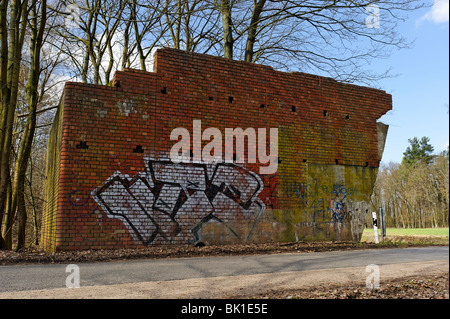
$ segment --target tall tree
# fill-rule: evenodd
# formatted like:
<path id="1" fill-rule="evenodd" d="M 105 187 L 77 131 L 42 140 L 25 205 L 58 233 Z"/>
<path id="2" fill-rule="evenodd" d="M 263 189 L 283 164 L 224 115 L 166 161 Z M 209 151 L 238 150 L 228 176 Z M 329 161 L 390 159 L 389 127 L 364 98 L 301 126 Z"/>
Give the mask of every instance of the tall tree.
<path id="1" fill-rule="evenodd" d="M 43 44 L 44 32 L 46 27 L 47 17 L 47 0 L 41 0 L 40 2 L 36 1 L 31 5 L 29 18 L 31 38 L 30 43 L 30 60 L 29 75 L 26 90 L 28 109 L 28 114 L 15 165 L 13 182 L 12 187 L 12 200 L 11 215 L 18 215 L 18 231 L 17 250 L 21 250 L 25 244 L 25 234 L 27 218 L 27 214 L 25 204 L 25 184 L 28 165 L 36 127 L 37 111 L 39 97 L 38 93 L 41 68 L 41 51 Z M 12 243 L 7 243 L 8 248 L 12 248 Z"/>
<path id="2" fill-rule="evenodd" d="M 12 231 L 14 225 L 17 225 L 17 249 L 24 248 L 27 219 L 25 192 L 28 167 L 37 125 L 37 113 L 44 113 L 52 108 L 37 110 L 45 91 L 45 84 L 49 80 L 51 72 L 57 62 L 46 64 L 47 69 L 42 73 L 43 66 L 41 56 L 45 40 L 44 34 L 47 29 L 47 0 L 9 1 L 1 1 L 0 27 L 1 41 L 1 105 L 1 123 L 2 127 L 0 135 L 1 149 L 0 202 L 0 249 L 11 249 L 13 245 Z M 17 114 L 25 110 L 26 114 Z"/>
<path id="3" fill-rule="evenodd" d="M 235 41 L 233 37 L 232 9 L 233 5 L 232 1 L 228 0 L 221 0 L 219 7 L 222 16 L 223 30 L 223 53 L 225 58 L 229 59 L 233 59 L 234 55 L 233 50 L 234 52 L 234 43 Z"/>
<path id="4" fill-rule="evenodd" d="M 6 0 L 2 0 L 0 4 L 1 11 L 0 16 L 1 54 L 0 87 L 1 85 L 1 108 L 0 112 L 1 116 L 0 141 L 1 148 L 0 159 L 0 221 L 11 216 L 12 185 L 11 184 L 11 153 L 13 134 L 14 119 L 17 105 L 22 57 L 22 51 L 25 35 L 27 29 L 28 5 L 28 0 L 21 1 L 13 0 L 10 2 Z M 0 223 L 1 232 L 0 237 L 0 248 L 5 248 L 5 243 L 4 238 L 7 233 L 12 231 L 10 227 L 3 227 L 3 223 Z"/>

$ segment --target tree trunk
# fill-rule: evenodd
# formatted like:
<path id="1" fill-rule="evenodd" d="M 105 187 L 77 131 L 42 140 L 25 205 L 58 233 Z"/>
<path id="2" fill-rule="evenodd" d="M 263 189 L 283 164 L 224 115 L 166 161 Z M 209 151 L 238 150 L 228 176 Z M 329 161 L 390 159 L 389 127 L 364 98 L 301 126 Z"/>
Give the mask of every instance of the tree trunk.
<path id="1" fill-rule="evenodd" d="M 2 225 L 1 221 L 5 218 L 7 222 L 3 225 L 2 234 L 3 237 L 0 241 L 0 248 L 4 248 L 11 249 L 10 241 L 6 240 L 4 242 L 5 233 L 12 234 L 6 230 L 13 228 L 8 221 L 12 221 L 11 214 L 12 205 L 6 205 L 9 200 L 8 188 L 11 189 L 11 174 L 10 170 L 11 152 L 13 133 L 13 127 L 19 88 L 19 80 L 22 56 L 22 52 L 28 15 L 28 0 L 21 1 L 13 0 L 10 6 L 10 25 L 7 27 L 7 22 L 2 20 L 6 17 L 6 12 L 2 11 L 8 6 L 3 0 L 1 5 L 2 13 L 1 30 L 2 41 L 1 68 L 2 88 L 1 106 L 2 116 L 1 128 L 2 132 L 1 140 L 0 171 L 0 228 Z M 7 56 L 3 45 L 6 40 L 8 52 Z M 9 27 L 9 32 L 2 28 Z"/>
<path id="2" fill-rule="evenodd" d="M 222 0 L 221 10 L 223 26 L 224 40 L 224 57 L 228 59 L 233 59 L 233 50 L 234 44 L 232 24 L 232 20 L 231 5 L 229 0 Z"/>
<path id="3" fill-rule="evenodd" d="M 22 188 L 18 190 L 17 207 L 18 223 L 17 242 L 16 251 L 20 251 L 25 247 L 26 239 L 26 234 L 27 214 L 25 204 L 25 199 L 23 191 L 25 191 L 24 190 L 23 186 Z"/>
<path id="4" fill-rule="evenodd" d="M 34 170 L 33 163 L 33 158 L 30 154 L 29 165 L 30 165 L 29 174 L 29 178 L 27 181 L 30 194 L 31 204 L 32 208 L 33 226 L 33 230 L 34 240 L 33 242 L 35 246 L 39 245 L 38 230 L 37 212 L 35 199 L 32 185 L 33 177 L 33 168 Z"/>
<path id="5" fill-rule="evenodd" d="M 86 27 L 86 39 L 85 41 L 86 49 L 84 57 L 81 77 L 83 83 L 88 83 L 88 76 L 90 63 L 90 59 L 94 54 L 94 40 L 97 27 L 98 12 L 98 8 L 99 4 L 98 1 L 96 1 L 93 8 L 90 9 L 89 14 L 88 21 Z"/>
<path id="6" fill-rule="evenodd" d="M 10 183 L 10 172 L 9 167 L 10 151 L 10 146 L 7 150 L 7 145 L 6 141 L 9 134 L 8 131 L 10 103 L 11 90 L 8 79 L 9 79 L 9 46 L 8 19 L 7 15 L 8 11 L 8 0 L 2 0 L 0 10 L 1 10 L 0 17 L 1 50 L 1 60 L 0 81 L 1 88 L 0 105 L 0 150 L 1 148 L 0 157 L 0 249 L 7 249 L 4 234 L 3 223 L 4 217 L 7 213 L 8 186 Z"/>
<path id="7" fill-rule="evenodd" d="M 245 52 L 245 61 L 250 63 L 253 62 L 254 50 L 254 45 L 256 40 L 256 36 L 261 14 L 266 2 L 266 0 L 260 0 L 257 2 L 255 2 L 254 8 L 252 16 L 251 22 L 248 33 Z"/>
<path id="8" fill-rule="evenodd" d="M 43 40 L 44 31 L 46 23 L 46 0 L 41 0 L 41 15 L 39 28 L 37 19 L 36 6 L 35 4 L 31 10 L 30 17 L 30 21 L 32 25 L 32 33 L 30 47 L 31 62 L 29 76 L 26 91 L 27 91 L 28 109 L 29 114 L 27 120 L 25 130 L 23 135 L 15 169 L 13 195 L 13 211 L 17 206 L 18 222 L 18 237 L 17 250 L 23 249 L 25 242 L 27 214 L 25 204 L 24 188 L 27 170 L 36 127 L 36 116 L 38 101 L 38 92 L 40 68 L 40 56 Z"/>
<path id="9" fill-rule="evenodd" d="M 126 26 L 124 32 L 124 44 L 122 56 L 122 70 L 123 70 L 128 67 L 129 63 L 130 50 L 129 49 L 130 35 L 131 21 L 131 17 L 130 17 L 126 24 Z"/>
<path id="10" fill-rule="evenodd" d="M 2 0 L 0 4 L 0 39 L 1 43 L 0 50 L 0 94 L 0 146 L 3 146 L 6 128 L 6 116 L 8 108 L 7 107 L 6 99 L 8 96 L 7 75 L 8 53 L 8 40 L 7 9 L 8 1 Z M 0 222 L 2 221 L 3 213 L 3 209 L 0 209 Z M 1 162 L 3 152 L 0 152 L 0 164 Z M 4 204 L 4 201 L 0 199 L 0 204 Z M 0 242 L 2 241 L 1 232 L 0 233 Z M 0 172 L 0 181 L 2 180 Z M 1 223 L 0 225 L 0 231 L 1 229 Z"/>

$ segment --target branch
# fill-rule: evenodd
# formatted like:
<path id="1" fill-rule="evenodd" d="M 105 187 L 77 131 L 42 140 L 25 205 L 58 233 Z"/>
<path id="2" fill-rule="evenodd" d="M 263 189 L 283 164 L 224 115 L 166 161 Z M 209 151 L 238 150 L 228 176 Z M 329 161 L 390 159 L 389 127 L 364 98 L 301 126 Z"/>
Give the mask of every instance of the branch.
<path id="1" fill-rule="evenodd" d="M 37 111 L 36 114 L 38 114 L 43 113 L 57 108 L 60 106 L 55 106 L 51 107 Z M 21 114 L 23 115 L 19 115 L 16 117 L 21 118 L 27 117 L 31 114 Z"/>

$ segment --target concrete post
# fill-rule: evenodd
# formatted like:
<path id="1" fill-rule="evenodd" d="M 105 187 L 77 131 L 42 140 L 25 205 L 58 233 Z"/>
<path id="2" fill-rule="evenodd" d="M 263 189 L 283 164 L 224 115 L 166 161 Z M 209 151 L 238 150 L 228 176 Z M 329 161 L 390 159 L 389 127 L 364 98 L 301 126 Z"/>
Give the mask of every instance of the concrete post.
<path id="1" fill-rule="evenodd" d="M 377 215 L 376 212 L 373 212 L 372 215 L 373 221 L 374 233 L 375 241 L 378 245 L 379 242 L 378 231 L 377 219 Z"/>

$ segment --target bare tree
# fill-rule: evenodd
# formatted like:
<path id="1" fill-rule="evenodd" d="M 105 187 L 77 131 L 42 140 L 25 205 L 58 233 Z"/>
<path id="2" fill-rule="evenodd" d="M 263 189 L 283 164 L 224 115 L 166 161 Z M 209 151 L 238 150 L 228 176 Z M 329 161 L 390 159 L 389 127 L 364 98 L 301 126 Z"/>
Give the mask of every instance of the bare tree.
<path id="1" fill-rule="evenodd" d="M 1 3 L 2 7 L 7 9 L 1 12 L 2 59 L 1 64 L 2 86 L 1 121 L 5 128 L 1 130 L 2 154 L 2 174 L 1 179 L 2 195 L 0 201 L 0 247 L 9 249 L 13 248 L 13 226 L 17 226 L 16 250 L 25 246 L 25 231 L 27 223 L 26 194 L 25 185 L 27 185 L 29 162 L 33 147 L 36 130 L 40 128 L 38 118 L 54 108 L 43 103 L 48 88 L 47 84 L 59 59 L 53 55 L 48 61 L 52 63 L 42 63 L 42 49 L 51 30 L 47 23 L 48 19 L 47 0 L 31 1 L 11 1 L 8 8 L 5 1 Z M 8 55 L 4 54 L 7 47 Z"/>
<path id="2" fill-rule="evenodd" d="M 14 172 L 14 177 L 12 187 L 12 208 L 11 206 L 12 215 L 18 214 L 18 240 L 16 249 L 21 250 L 25 244 L 25 231 L 27 218 L 27 214 L 25 206 L 25 195 L 24 197 L 26 175 L 36 127 L 36 114 L 39 100 L 38 91 L 41 67 L 40 63 L 41 49 L 43 45 L 44 32 L 46 27 L 47 15 L 46 0 L 41 0 L 40 2 L 36 1 L 31 5 L 29 18 L 31 35 L 30 46 L 30 65 L 28 81 L 26 87 L 28 106 L 28 113 L 25 129 L 23 133 Z"/>
<path id="3" fill-rule="evenodd" d="M 268 64 L 282 70 L 312 72 L 330 76 L 340 81 L 374 83 L 381 78 L 387 76 L 387 73 L 375 74 L 364 67 L 374 59 L 387 57 L 393 49 L 409 47 L 410 43 L 397 32 L 397 24 L 405 18 L 408 13 L 423 6 L 422 1 L 410 0 L 382 1 L 369 0 L 361 1 L 329 0 L 325 1 L 311 0 L 294 1 L 288 0 L 273 1 L 259 0 L 248 1 L 217 0 L 216 7 L 222 16 L 223 26 L 223 56 L 246 61 Z M 379 19 L 379 24 L 370 20 Z"/>
<path id="4" fill-rule="evenodd" d="M 386 224 L 390 227 L 412 228 L 421 227 L 448 227 L 449 205 L 448 189 L 449 173 L 449 159 L 447 151 L 434 156 L 434 160 L 428 164 L 426 161 L 419 161 L 412 165 L 405 163 L 399 164 L 391 163 L 382 167 L 378 175 L 372 198 L 373 209 L 383 208 L 386 214 Z"/>

